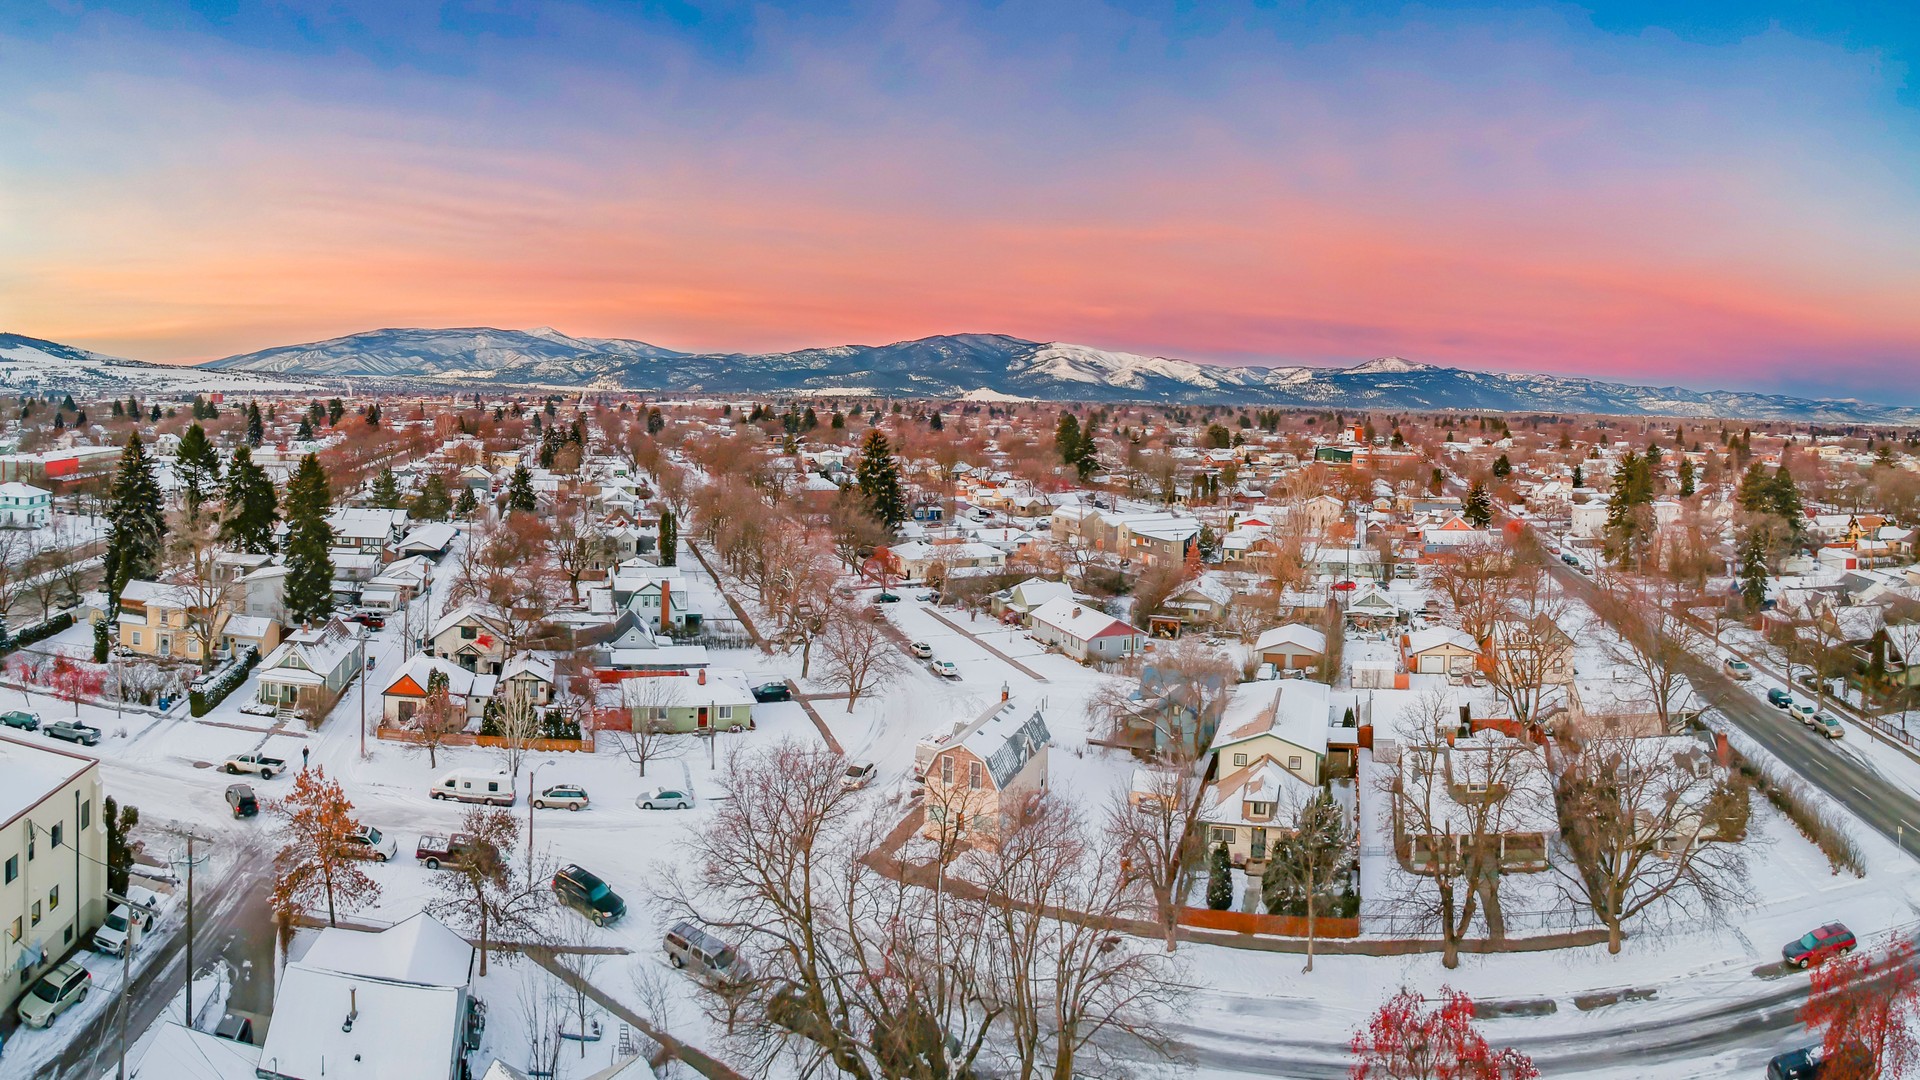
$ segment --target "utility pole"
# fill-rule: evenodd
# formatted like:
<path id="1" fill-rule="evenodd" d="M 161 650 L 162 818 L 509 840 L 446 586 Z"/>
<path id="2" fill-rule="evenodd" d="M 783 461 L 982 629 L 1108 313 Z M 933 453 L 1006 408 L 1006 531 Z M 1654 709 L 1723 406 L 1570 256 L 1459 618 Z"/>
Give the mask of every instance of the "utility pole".
<path id="1" fill-rule="evenodd" d="M 185 952 L 186 958 L 185 1026 L 192 1028 L 192 983 L 194 974 L 193 955 L 194 920 L 193 894 L 194 890 L 194 834 L 190 831 L 187 835 L 187 884 Z"/>
<path id="2" fill-rule="evenodd" d="M 122 943 L 123 969 L 123 981 L 120 993 L 118 1024 L 118 1080 L 126 1080 L 126 1026 L 129 1009 L 128 999 L 131 991 L 131 954 L 133 950 L 135 929 L 140 925 L 140 918 L 136 913 L 139 909 L 129 897 L 118 895 L 108 892 L 109 904 L 124 904 L 129 912 L 127 931 Z"/>
<path id="3" fill-rule="evenodd" d="M 359 638 L 359 668 L 358 677 L 360 684 L 359 700 L 360 704 L 360 755 L 363 760 L 367 757 L 366 740 L 366 696 L 367 670 L 366 647 L 367 627 L 361 622 Z"/>

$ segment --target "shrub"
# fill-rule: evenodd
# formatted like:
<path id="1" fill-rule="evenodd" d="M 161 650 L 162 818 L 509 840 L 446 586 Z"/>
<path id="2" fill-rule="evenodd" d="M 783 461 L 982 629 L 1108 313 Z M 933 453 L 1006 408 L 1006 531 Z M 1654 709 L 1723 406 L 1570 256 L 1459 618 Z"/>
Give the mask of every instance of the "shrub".
<path id="1" fill-rule="evenodd" d="M 1816 845 L 1828 859 L 1832 871 L 1848 870 L 1857 877 L 1865 877 L 1865 862 L 1858 845 L 1846 828 L 1811 797 L 1802 783 L 1792 779 L 1777 779 L 1742 756 L 1739 770 L 1767 800 L 1796 826 L 1808 840 Z"/>
<path id="2" fill-rule="evenodd" d="M 191 715 L 196 718 L 204 716 L 219 704 L 244 682 L 259 660 L 258 651 L 249 647 L 240 663 L 232 663 L 204 687 L 197 685 L 190 691 L 189 702 Z"/>
<path id="3" fill-rule="evenodd" d="M 74 625 L 74 617 L 71 612 L 62 611 L 39 623 L 28 627 L 9 638 L 0 650 L 0 657 L 16 650 L 29 647 L 69 628 Z"/>

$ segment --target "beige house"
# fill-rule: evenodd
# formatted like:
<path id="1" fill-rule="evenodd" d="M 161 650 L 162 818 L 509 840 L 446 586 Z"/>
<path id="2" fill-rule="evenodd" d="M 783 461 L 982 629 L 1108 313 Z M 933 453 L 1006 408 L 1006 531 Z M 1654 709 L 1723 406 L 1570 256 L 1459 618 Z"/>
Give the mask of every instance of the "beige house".
<path id="1" fill-rule="evenodd" d="M 1209 753 L 1213 777 L 1227 777 L 1265 758 L 1274 761 L 1305 783 L 1316 787 L 1322 782 L 1331 706 L 1329 686 L 1309 680 L 1283 680 L 1243 684 L 1236 688 L 1228 704 Z"/>
<path id="2" fill-rule="evenodd" d="M 100 772 L 96 759 L 0 735 L 0 774 L 6 778 L 6 794 L 0 802 L 0 922 L 4 929 L 4 960 L 13 992 L 3 999 L 7 1007 L 41 974 L 81 944 L 106 916 L 106 842 Z"/>
<path id="3" fill-rule="evenodd" d="M 969 844 L 991 840 L 1020 813 L 1028 796 L 1047 788 L 1047 750 L 1052 738 L 1040 710 L 1017 701 L 1003 701 L 991 711 L 958 732 L 940 748 L 926 769 L 923 836 Z"/>
<path id="4" fill-rule="evenodd" d="M 504 629 L 497 620 L 476 606 L 468 604 L 447 613 L 435 622 L 428 635 L 427 650 L 431 655 L 454 662 L 470 671 L 498 675 L 503 670 L 507 657 L 507 641 Z"/>
<path id="5" fill-rule="evenodd" d="M 179 659 L 201 664 L 209 659 L 220 641 L 231 611 L 223 602 L 209 609 L 202 605 L 206 597 L 179 586 L 142 580 L 130 580 L 122 592 L 117 621 L 121 646 L 129 650 L 155 659 Z"/>
<path id="6" fill-rule="evenodd" d="M 1206 786 L 1200 818 L 1208 850 L 1225 845 L 1235 866 L 1265 863 L 1271 843 L 1290 834 L 1301 810 L 1319 790 L 1272 758 L 1263 755 Z"/>
<path id="7" fill-rule="evenodd" d="M 1402 746 L 1392 806 L 1397 855 L 1412 871 L 1431 873 L 1442 860 L 1454 867 L 1474 843 L 1490 845 L 1501 869 L 1514 872 L 1545 870 L 1549 865 L 1549 845 L 1558 832 L 1553 784 L 1543 752 L 1498 730 L 1486 729 L 1449 743 Z"/>
<path id="8" fill-rule="evenodd" d="M 1470 634 L 1456 628 L 1435 626 L 1412 632 L 1401 637 L 1401 654 L 1404 670 L 1410 673 L 1463 676 L 1474 669 L 1480 655 Z"/>
<path id="9" fill-rule="evenodd" d="M 1277 671 L 1311 670 L 1322 662 L 1326 651 L 1326 635 L 1321 630 L 1299 623 L 1290 623 L 1264 631 L 1255 642 L 1254 652 L 1260 663 L 1272 664 Z"/>

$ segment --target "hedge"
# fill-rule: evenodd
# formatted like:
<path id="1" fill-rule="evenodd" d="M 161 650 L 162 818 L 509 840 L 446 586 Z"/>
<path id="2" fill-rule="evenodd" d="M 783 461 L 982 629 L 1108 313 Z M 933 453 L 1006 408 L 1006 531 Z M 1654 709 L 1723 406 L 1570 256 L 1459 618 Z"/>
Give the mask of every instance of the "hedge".
<path id="1" fill-rule="evenodd" d="M 17 635 L 9 637 L 0 648 L 0 656 L 36 644 L 73 626 L 75 622 L 73 614 L 68 611 L 62 611 L 52 617 L 22 631 Z"/>
<path id="2" fill-rule="evenodd" d="M 197 687 L 191 690 L 189 695 L 190 713 L 194 718 L 203 717 L 246 681 L 247 676 L 260 660 L 257 649 L 248 647 L 243 663 L 231 666 L 223 673 L 204 691 Z"/>

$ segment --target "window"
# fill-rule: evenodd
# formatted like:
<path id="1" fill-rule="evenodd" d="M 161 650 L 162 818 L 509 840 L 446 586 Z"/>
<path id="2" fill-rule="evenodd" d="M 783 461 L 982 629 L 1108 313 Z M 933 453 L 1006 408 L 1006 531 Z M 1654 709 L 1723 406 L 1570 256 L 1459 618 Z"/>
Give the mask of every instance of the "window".
<path id="1" fill-rule="evenodd" d="M 1247 766 L 1248 760 L 1246 753 L 1237 753 L 1233 755 L 1233 765 L 1237 767 Z"/>
<path id="2" fill-rule="evenodd" d="M 55 822 L 51 828 L 50 833 L 50 846 L 56 848 L 62 845 L 63 839 L 63 822 Z"/>
<path id="3" fill-rule="evenodd" d="M 1302 757 L 1297 756 L 1289 756 L 1288 770 L 1297 771 L 1302 768 Z"/>
<path id="4" fill-rule="evenodd" d="M 951 785 L 954 781 L 954 764 L 951 755 L 943 755 L 941 759 L 941 783 Z"/>
<path id="5" fill-rule="evenodd" d="M 469 626 L 462 626 L 460 629 L 460 638 L 463 640 L 474 640 L 477 636 L 477 628 Z"/>
<path id="6" fill-rule="evenodd" d="M 23 919 L 20 917 L 15 917 L 11 923 L 9 931 L 9 939 L 13 942 L 19 942 L 23 934 Z"/>
<path id="7" fill-rule="evenodd" d="M 60 900 L 60 890 L 57 884 L 50 889 L 49 894 L 48 907 L 50 911 L 58 908 Z"/>
<path id="8" fill-rule="evenodd" d="M 1237 830 L 1230 827 L 1212 827 L 1211 832 L 1211 839 L 1214 844 L 1231 846 L 1235 841 L 1237 834 Z"/>
<path id="9" fill-rule="evenodd" d="M 730 721 L 733 717 L 733 706 L 719 706 L 717 711 L 719 719 L 723 721 Z"/>
<path id="10" fill-rule="evenodd" d="M 140 646 L 142 642 L 141 632 L 134 629 L 131 633 L 131 640 L 130 644 L 134 646 Z"/>
<path id="11" fill-rule="evenodd" d="M 981 763 L 977 761 L 969 761 L 969 788 L 976 790 L 984 787 L 983 769 Z"/>
<path id="12" fill-rule="evenodd" d="M 27 831 L 27 855 L 28 861 L 33 861 L 36 854 L 36 835 L 35 828 L 29 819 Z"/>
<path id="13" fill-rule="evenodd" d="M 32 903 L 30 915 L 31 925 L 37 926 L 42 919 L 42 906 L 40 901 L 36 900 Z"/>
<path id="14" fill-rule="evenodd" d="M 85 800 L 81 805 L 79 820 L 80 826 L 83 830 L 90 827 L 91 815 L 91 800 Z"/>
<path id="15" fill-rule="evenodd" d="M 6 883 L 10 883 L 18 877 L 19 869 L 19 856 L 15 855 L 8 858 L 5 863 L 4 879 Z"/>
<path id="16" fill-rule="evenodd" d="M 1259 801 L 1249 801 L 1248 806 L 1249 817 L 1262 818 L 1270 816 L 1272 811 L 1272 803 Z"/>

